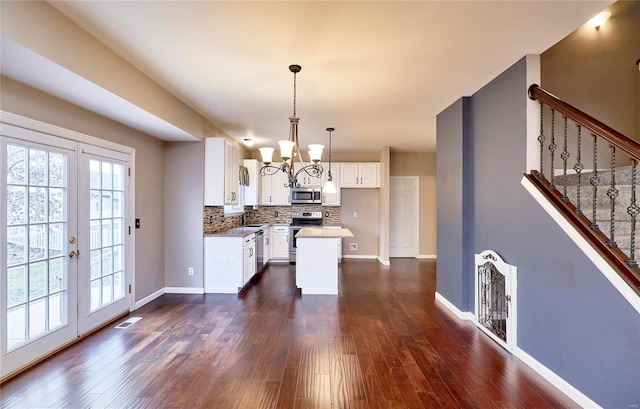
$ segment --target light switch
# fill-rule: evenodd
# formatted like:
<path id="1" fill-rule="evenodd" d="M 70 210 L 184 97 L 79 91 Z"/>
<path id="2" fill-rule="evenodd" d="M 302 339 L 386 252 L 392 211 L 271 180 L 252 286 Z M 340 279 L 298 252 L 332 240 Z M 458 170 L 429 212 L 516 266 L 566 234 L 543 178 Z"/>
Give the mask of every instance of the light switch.
<path id="1" fill-rule="evenodd" d="M 141 227 L 141 223 L 139 218 L 136 218 L 135 221 L 135 228 L 138 229 Z"/>

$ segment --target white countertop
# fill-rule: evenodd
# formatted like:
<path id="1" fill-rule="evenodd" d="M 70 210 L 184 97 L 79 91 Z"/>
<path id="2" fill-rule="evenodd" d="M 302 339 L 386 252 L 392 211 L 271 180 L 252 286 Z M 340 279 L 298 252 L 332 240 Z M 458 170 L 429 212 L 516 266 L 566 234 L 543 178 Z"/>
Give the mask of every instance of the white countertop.
<path id="1" fill-rule="evenodd" d="M 353 233 L 349 229 L 345 228 L 340 228 L 330 227 L 328 228 L 302 228 L 295 236 L 297 239 L 302 238 L 335 238 L 354 237 Z"/>

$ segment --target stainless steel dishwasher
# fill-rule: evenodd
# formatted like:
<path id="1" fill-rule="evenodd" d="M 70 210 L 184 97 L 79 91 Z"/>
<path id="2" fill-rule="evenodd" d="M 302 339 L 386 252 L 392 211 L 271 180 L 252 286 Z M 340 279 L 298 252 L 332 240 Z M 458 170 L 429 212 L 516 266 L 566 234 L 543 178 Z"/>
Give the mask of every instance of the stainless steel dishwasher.
<path id="1" fill-rule="evenodd" d="M 264 231 L 260 230 L 255 233 L 255 247 L 256 245 L 255 251 L 257 256 L 256 259 L 256 270 L 255 268 L 256 273 L 259 273 L 263 267 L 264 261 L 264 248 L 263 244 L 264 236 Z"/>

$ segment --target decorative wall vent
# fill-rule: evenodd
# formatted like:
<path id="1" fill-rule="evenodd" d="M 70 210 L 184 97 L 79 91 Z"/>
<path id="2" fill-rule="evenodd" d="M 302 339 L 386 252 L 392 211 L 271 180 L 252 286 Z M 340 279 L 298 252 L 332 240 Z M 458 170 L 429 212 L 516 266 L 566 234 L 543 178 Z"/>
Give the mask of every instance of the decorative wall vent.
<path id="1" fill-rule="evenodd" d="M 516 346 L 517 322 L 516 296 L 517 292 L 517 268 L 504 262 L 495 251 L 487 250 L 475 255 L 475 321 L 478 327 L 506 349 L 510 351 Z"/>

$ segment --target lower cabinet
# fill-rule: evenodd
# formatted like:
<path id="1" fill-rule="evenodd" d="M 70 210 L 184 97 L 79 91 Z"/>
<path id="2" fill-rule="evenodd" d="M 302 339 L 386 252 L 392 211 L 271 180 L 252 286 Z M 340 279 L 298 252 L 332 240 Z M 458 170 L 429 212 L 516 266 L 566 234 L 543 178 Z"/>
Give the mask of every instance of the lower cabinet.
<path id="1" fill-rule="evenodd" d="M 204 281 L 206 293 L 237 293 L 255 273 L 256 264 L 255 259 L 255 235 L 251 234 L 243 237 L 204 237 Z M 245 240 L 249 239 L 249 243 L 245 247 Z"/>
<path id="2" fill-rule="evenodd" d="M 244 251 L 243 278 L 243 285 L 246 285 L 249 281 L 256 273 L 256 257 L 255 239 L 255 235 L 244 236 L 244 243 L 243 247 Z"/>
<path id="3" fill-rule="evenodd" d="M 264 231 L 263 248 L 263 265 L 266 265 L 272 257 L 271 255 L 272 251 L 271 252 L 272 244 L 271 246 L 272 240 L 272 228 L 270 227 Z"/>
<path id="4" fill-rule="evenodd" d="M 271 260 L 280 260 L 289 259 L 289 229 L 288 225 L 275 225 L 271 227 L 272 235 Z"/>

